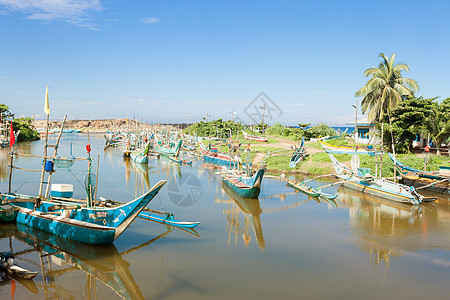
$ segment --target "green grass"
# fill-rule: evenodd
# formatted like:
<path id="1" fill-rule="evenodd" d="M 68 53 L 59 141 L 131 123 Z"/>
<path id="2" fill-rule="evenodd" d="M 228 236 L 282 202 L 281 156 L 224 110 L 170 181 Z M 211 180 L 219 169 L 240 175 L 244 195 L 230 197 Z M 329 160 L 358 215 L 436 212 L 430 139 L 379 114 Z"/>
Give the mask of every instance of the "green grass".
<path id="1" fill-rule="evenodd" d="M 296 141 L 296 139 L 297 137 L 292 135 L 288 136 L 279 135 L 275 134 L 270 134 L 269 142 L 272 143 L 271 139 L 272 141 L 273 139 L 273 143 L 275 143 L 279 141 L 274 138 L 284 139 L 282 140 Z"/>
<path id="2" fill-rule="evenodd" d="M 282 153 L 287 154 L 280 156 L 272 156 L 266 159 L 268 171 L 280 172 L 285 171 L 303 172 L 314 175 L 326 174 L 335 172 L 330 159 L 327 153 L 323 152 L 314 153 L 307 156 L 306 160 L 302 161 L 293 169 L 289 167 L 289 164 L 292 152 L 287 151 Z M 400 161 L 409 166 L 423 171 L 424 162 L 424 158 L 414 154 L 400 154 L 396 156 Z M 250 160 L 252 161 L 257 153 L 262 153 L 266 154 L 269 151 L 273 152 L 284 149 L 280 147 L 273 148 L 271 147 L 266 147 L 263 143 L 251 142 L 251 147 Z M 448 157 L 432 155 L 426 170 L 438 170 L 439 166 L 446 166 L 450 167 L 450 160 Z M 383 164 L 382 177 L 394 177 L 392 161 L 389 158 L 388 154 L 383 155 Z M 360 167 L 370 168 L 374 175 L 376 169 L 375 158 L 367 155 L 359 155 L 360 163 Z M 349 166 L 352 155 L 346 154 L 335 154 L 334 156 L 341 162 Z M 247 144 L 247 140 L 242 139 L 240 155 L 243 161 L 247 161 L 247 152 L 243 152 Z M 213 145 L 218 147 L 220 152 L 225 153 L 229 153 L 229 149 L 227 144 L 220 143 L 219 145 L 213 142 Z M 306 143 L 309 148 L 322 149 L 321 144 L 317 143 Z M 208 145 L 209 141 L 203 141 L 205 145 Z M 283 139 L 288 137 L 282 137 Z"/>

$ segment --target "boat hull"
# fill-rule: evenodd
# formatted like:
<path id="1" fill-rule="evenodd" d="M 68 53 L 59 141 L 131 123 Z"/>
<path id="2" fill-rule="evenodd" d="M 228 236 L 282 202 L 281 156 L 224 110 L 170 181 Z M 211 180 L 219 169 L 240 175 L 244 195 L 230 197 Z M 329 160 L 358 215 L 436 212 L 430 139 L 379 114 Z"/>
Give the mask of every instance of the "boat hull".
<path id="1" fill-rule="evenodd" d="M 24 209 L 19 209 L 17 216 L 17 223 L 23 224 L 49 233 L 68 239 L 82 243 L 97 245 L 110 244 L 115 240 L 116 230 L 115 228 L 103 226 L 90 226 L 88 227 L 84 224 L 75 225 L 70 223 L 70 219 L 66 220 L 61 219 L 57 219 L 53 216 L 46 216 L 34 213 L 34 215 L 32 210 Z"/>
<path id="2" fill-rule="evenodd" d="M 365 149 L 352 147 L 342 146 L 337 146 L 326 143 L 322 141 L 318 141 L 322 146 L 324 151 L 327 153 L 338 154 L 347 154 L 351 155 L 355 154 L 368 155 L 372 156 L 379 155 L 379 153 Z"/>
<path id="3" fill-rule="evenodd" d="M 146 155 L 142 155 L 144 156 L 135 153 L 131 153 L 130 156 L 131 159 L 137 163 L 143 164 L 147 164 L 148 162 L 148 156 Z"/>
<path id="4" fill-rule="evenodd" d="M 260 188 L 259 186 L 253 187 L 240 188 L 235 185 L 227 179 L 223 177 L 222 183 L 226 185 L 228 188 L 239 196 L 243 198 L 252 199 L 257 199 L 260 193 Z"/>
<path id="5" fill-rule="evenodd" d="M 341 179 L 347 180 L 343 184 L 343 186 L 365 193 L 393 201 L 402 203 L 417 204 L 421 203 L 416 200 L 414 196 L 409 193 L 405 188 L 398 185 L 391 184 L 390 182 L 382 180 L 377 180 L 374 182 L 367 182 L 363 180 L 358 180 L 357 178 L 344 176 L 337 176 Z"/>
<path id="6" fill-rule="evenodd" d="M 425 186 L 427 186 L 425 189 L 432 192 L 443 194 L 450 194 L 450 186 L 448 182 L 444 183 L 437 183 L 438 180 L 434 180 L 411 175 L 401 175 L 404 184 L 415 187 L 416 188 L 421 188 Z"/>
<path id="7" fill-rule="evenodd" d="M 16 222 L 22 224 L 68 239 L 82 243 L 100 245 L 112 243 L 131 223 L 139 214 L 143 209 L 156 195 L 166 182 L 165 180 L 161 180 L 150 190 L 142 196 L 122 205 L 114 207 L 81 207 L 71 202 L 50 200 L 43 199 L 38 208 L 33 207 L 35 203 L 33 197 L 13 194 L 3 195 L 18 212 Z M 27 201 L 13 202 L 15 198 L 30 199 Z"/>

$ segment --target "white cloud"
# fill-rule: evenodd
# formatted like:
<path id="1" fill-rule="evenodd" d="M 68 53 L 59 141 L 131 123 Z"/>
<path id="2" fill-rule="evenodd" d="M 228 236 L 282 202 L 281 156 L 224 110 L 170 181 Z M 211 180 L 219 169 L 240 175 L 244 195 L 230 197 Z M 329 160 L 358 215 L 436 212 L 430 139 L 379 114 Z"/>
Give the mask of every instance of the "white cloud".
<path id="1" fill-rule="evenodd" d="M 157 18 L 151 17 L 145 17 L 147 18 L 143 18 L 141 21 L 145 24 L 151 24 L 158 23 L 161 21 Z"/>
<path id="2" fill-rule="evenodd" d="M 27 19 L 44 21 L 48 22 L 56 20 L 61 20 L 74 25 L 88 28 L 93 30 L 97 29 L 95 25 L 89 23 L 87 19 L 88 14 L 92 11 L 102 11 L 102 6 L 100 0 L 0 0 L 0 7 L 10 11 L 15 11 L 23 13 L 27 15 Z"/>

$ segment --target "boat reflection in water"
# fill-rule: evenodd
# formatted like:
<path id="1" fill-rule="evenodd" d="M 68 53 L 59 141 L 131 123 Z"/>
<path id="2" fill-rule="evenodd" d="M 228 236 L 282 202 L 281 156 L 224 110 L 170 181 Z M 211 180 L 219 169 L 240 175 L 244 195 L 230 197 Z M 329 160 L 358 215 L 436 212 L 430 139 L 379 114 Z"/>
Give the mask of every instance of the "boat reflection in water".
<path id="1" fill-rule="evenodd" d="M 230 199 L 216 199 L 215 202 L 221 204 L 228 204 L 228 209 L 222 210 L 227 217 L 228 245 L 230 245 L 233 233 L 234 237 L 235 245 L 238 245 L 239 238 L 241 235 L 245 247 L 248 248 L 251 240 L 251 236 L 249 232 L 252 228 L 260 250 L 264 250 L 266 246 L 262 230 L 261 213 L 275 213 L 295 208 L 312 200 L 321 203 L 320 199 L 316 197 L 311 197 L 304 194 L 304 200 L 288 203 L 284 203 L 288 194 L 303 194 L 297 191 L 293 191 L 269 196 L 257 199 L 252 199 L 244 198 L 239 196 L 225 184 L 222 184 L 222 189 L 229 198 Z M 260 200 L 269 200 L 270 197 L 270 207 L 261 209 Z M 328 199 L 324 202 L 336 207 L 336 203 L 332 200 Z M 239 213 L 243 214 L 245 220 L 239 219 Z M 279 203 L 275 201 L 279 199 Z"/>
<path id="2" fill-rule="evenodd" d="M 368 253 L 370 262 L 376 265 L 384 261 L 387 271 L 391 257 L 402 256 L 407 252 L 415 252 L 421 249 L 425 249 L 440 248 L 442 246 L 433 244 L 440 239 L 434 239 L 446 227 L 439 220 L 439 215 L 445 214 L 448 219 L 448 208 L 439 209 L 439 203 L 424 203 L 417 205 L 404 204 L 387 200 L 348 189 L 344 187 L 340 187 L 336 201 L 339 207 L 344 207 L 349 209 L 349 219 L 352 229 L 353 234 L 358 237 L 357 244 L 361 250 Z"/>
<path id="3" fill-rule="evenodd" d="M 222 184 L 222 187 L 226 192 L 230 199 L 228 200 L 224 200 L 216 199 L 216 203 L 225 203 L 229 204 L 229 208 L 223 211 L 227 216 L 227 230 L 229 234 L 228 241 L 228 245 L 230 245 L 232 235 L 234 230 L 235 235 L 234 237 L 236 247 L 238 243 L 239 237 L 241 235 L 245 246 L 248 249 L 251 238 L 249 231 L 249 227 L 251 226 L 257 241 L 259 249 L 265 249 L 265 244 L 260 217 L 262 211 L 260 205 L 259 199 L 252 199 L 240 197 L 231 190 L 226 184 Z M 244 216 L 244 220 L 239 220 L 239 212 L 242 212 Z"/>
<path id="4" fill-rule="evenodd" d="M 45 299 L 54 298 L 104 298 L 105 291 L 101 292 L 101 288 L 96 287 L 99 280 L 121 298 L 126 299 L 145 299 L 129 270 L 130 265 L 123 257 L 127 254 L 147 246 L 157 240 L 166 236 L 174 229 L 170 226 L 166 226 L 166 231 L 147 242 L 121 253 L 117 249 L 114 245 L 98 246 L 87 245 L 67 240 L 22 224 L 16 225 L 1 225 L 0 230 L 9 230 L 8 235 L 32 247 L 30 251 L 38 253 L 39 260 L 26 260 L 37 267 L 40 273 L 37 278 L 43 278 L 42 282 L 27 280 L 32 283 L 36 282 L 37 287 L 33 290 L 29 288 L 33 293 L 42 292 Z M 79 270 L 84 271 L 87 275 L 86 285 L 84 289 L 74 289 L 73 284 L 62 275 Z M 97 295 L 99 291 L 103 295 Z"/>

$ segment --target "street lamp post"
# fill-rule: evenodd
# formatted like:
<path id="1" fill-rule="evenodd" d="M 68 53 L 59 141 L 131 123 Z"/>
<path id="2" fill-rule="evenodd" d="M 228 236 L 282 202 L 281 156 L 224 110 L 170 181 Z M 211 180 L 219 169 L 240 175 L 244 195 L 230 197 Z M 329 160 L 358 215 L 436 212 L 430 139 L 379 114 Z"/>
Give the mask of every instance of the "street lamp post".
<path id="1" fill-rule="evenodd" d="M 357 145 L 358 132 L 357 125 L 357 120 L 358 104 L 358 100 L 356 100 L 356 105 L 352 105 L 353 108 L 355 108 L 355 131 L 354 136 L 355 134 L 354 140 L 355 138 L 355 148 Z"/>

